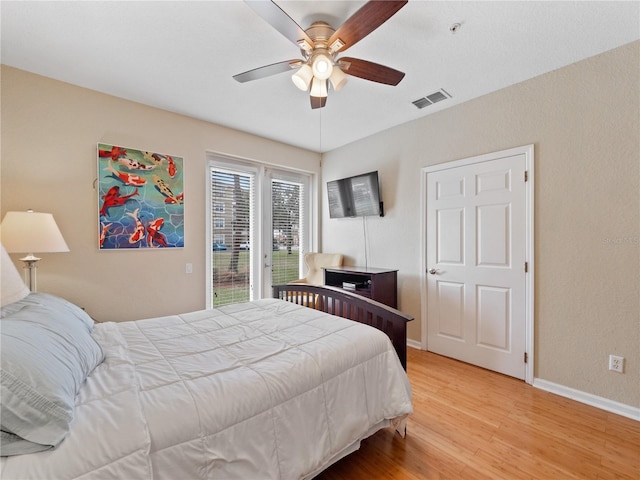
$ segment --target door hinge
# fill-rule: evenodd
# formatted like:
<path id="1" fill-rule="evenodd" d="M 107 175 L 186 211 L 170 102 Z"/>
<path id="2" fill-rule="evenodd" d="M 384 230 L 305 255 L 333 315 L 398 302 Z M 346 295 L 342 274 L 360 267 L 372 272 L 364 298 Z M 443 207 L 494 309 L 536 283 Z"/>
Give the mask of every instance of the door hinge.
<path id="1" fill-rule="evenodd" d="M 524 363 L 528 363 L 528 353 L 526 352 L 524 352 Z"/>
<path id="2" fill-rule="evenodd" d="M 528 273 L 528 262 L 525 262 L 524 265 L 524 272 L 527 273 Z"/>
<path id="3" fill-rule="evenodd" d="M 528 171 L 525 170 L 524 173 L 524 181 L 527 182 L 528 180 Z"/>

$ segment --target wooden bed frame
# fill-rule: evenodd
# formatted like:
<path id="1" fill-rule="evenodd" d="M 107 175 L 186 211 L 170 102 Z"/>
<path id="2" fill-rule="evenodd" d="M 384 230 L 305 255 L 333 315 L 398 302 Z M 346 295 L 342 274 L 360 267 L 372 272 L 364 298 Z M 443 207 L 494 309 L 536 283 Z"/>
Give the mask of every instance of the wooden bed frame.
<path id="1" fill-rule="evenodd" d="M 406 370 L 406 345 L 407 341 L 406 324 L 415 318 L 386 305 L 336 287 L 305 284 L 288 284 L 273 286 L 273 297 L 345 318 L 372 326 L 384 332 L 390 339 L 405 370 Z"/>

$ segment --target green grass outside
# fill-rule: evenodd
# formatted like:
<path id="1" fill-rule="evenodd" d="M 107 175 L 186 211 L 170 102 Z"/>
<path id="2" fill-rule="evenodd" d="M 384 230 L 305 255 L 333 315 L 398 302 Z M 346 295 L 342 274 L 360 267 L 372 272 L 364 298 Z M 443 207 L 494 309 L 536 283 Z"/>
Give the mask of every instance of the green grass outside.
<path id="1" fill-rule="evenodd" d="M 249 267 L 250 251 L 240 251 L 238 258 L 238 273 L 229 271 L 232 252 L 228 251 L 212 251 L 213 275 L 213 307 L 246 301 L 250 300 L 249 275 Z M 272 285 L 284 284 L 299 278 L 299 250 L 292 250 L 290 255 L 285 249 L 272 252 L 272 261 L 273 266 L 272 273 Z"/>

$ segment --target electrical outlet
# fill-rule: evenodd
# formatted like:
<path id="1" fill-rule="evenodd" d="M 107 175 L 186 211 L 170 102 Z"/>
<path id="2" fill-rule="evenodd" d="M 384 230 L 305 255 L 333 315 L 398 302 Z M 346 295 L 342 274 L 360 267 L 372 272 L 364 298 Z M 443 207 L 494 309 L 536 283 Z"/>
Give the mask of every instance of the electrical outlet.
<path id="1" fill-rule="evenodd" d="M 609 370 L 614 371 L 619 373 L 623 373 L 624 367 L 624 357 L 614 355 L 610 355 L 609 358 Z"/>

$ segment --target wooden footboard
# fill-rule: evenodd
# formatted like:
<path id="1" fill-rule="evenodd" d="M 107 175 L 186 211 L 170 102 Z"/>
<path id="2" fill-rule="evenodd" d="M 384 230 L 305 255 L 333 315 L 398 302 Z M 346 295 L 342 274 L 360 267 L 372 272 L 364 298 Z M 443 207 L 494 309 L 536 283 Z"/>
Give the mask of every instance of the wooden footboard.
<path id="1" fill-rule="evenodd" d="M 406 346 L 407 340 L 406 325 L 413 317 L 388 306 L 359 295 L 335 287 L 304 284 L 288 284 L 273 286 L 273 297 L 291 302 L 372 326 L 384 332 L 390 338 L 393 345 L 403 366 L 406 371 Z"/>

